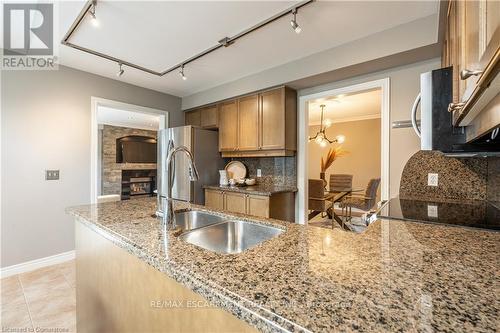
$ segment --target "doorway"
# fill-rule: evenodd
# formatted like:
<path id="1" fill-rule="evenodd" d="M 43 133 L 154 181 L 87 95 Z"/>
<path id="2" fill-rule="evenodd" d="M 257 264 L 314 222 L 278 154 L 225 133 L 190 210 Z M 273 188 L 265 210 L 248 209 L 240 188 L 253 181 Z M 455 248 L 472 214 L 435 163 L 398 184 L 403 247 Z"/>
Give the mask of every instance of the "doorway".
<path id="1" fill-rule="evenodd" d="M 156 143 L 157 131 L 168 127 L 168 111 L 144 107 L 101 98 L 91 97 L 91 104 L 91 203 L 97 203 L 99 198 L 107 196 L 122 198 L 122 179 L 123 173 L 129 174 L 131 172 L 136 173 L 140 171 L 149 171 L 156 173 L 156 161 L 145 160 L 141 163 L 122 161 L 118 161 L 117 139 L 124 138 L 153 138 Z M 134 185 L 137 189 L 137 194 L 147 191 L 148 185 L 146 181 Z M 141 175 L 142 178 L 153 175 Z M 153 160 L 153 154 L 149 154 Z M 149 186 L 154 185 L 150 181 Z M 142 159 L 148 156 L 141 156 Z"/>
<path id="2" fill-rule="evenodd" d="M 327 105 L 329 100 L 331 104 L 341 102 L 342 98 L 362 93 L 378 92 L 380 96 L 379 102 L 380 106 L 380 111 L 378 115 L 358 114 L 358 120 L 369 120 L 370 118 L 379 120 L 379 139 L 380 159 L 375 159 L 379 164 L 377 168 L 380 172 L 381 183 L 380 196 L 380 200 L 387 200 L 389 195 L 389 160 L 390 102 L 390 82 L 388 77 L 387 79 L 378 80 L 303 96 L 299 97 L 298 134 L 298 159 L 297 182 L 298 192 L 296 206 L 296 210 L 297 222 L 301 224 L 307 224 L 308 218 L 308 180 L 311 176 L 311 153 L 318 153 L 309 146 L 317 143 L 309 142 L 310 130 L 310 121 L 315 119 L 314 114 L 310 118 L 310 113 L 316 113 L 320 105 Z M 343 133 L 333 133 L 336 131 L 324 132 L 333 138 L 329 140 L 334 141 L 336 136 L 344 137 Z M 338 129 L 343 128 L 347 131 L 351 131 L 353 126 L 338 126 Z M 356 115 L 353 115 L 350 120 L 356 120 Z M 320 129 L 317 125 L 311 129 Z M 314 178 L 320 178 L 318 173 Z M 345 140 L 350 140 L 346 136 Z M 319 117 L 317 121 L 321 121 Z"/>

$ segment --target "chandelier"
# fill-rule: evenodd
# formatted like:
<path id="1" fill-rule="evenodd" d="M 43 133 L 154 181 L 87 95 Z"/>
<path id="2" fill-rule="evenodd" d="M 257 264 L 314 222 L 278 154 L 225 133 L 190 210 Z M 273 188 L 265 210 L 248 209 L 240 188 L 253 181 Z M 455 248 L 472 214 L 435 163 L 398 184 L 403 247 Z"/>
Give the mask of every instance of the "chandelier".
<path id="1" fill-rule="evenodd" d="M 326 144 L 338 143 L 342 143 L 346 140 L 344 135 L 337 135 L 333 140 L 329 139 L 326 133 L 326 129 L 332 125 L 332 123 L 330 119 L 328 119 L 324 120 L 324 108 L 327 106 L 323 104 L 321 106 L 320 104 L 321 111 L 321 115 L 320 128 L 314 137 L 309 136 L 309 141 L 313 141 L 313 140 L 322 147 L 326 147 L 328 145 Z"/>

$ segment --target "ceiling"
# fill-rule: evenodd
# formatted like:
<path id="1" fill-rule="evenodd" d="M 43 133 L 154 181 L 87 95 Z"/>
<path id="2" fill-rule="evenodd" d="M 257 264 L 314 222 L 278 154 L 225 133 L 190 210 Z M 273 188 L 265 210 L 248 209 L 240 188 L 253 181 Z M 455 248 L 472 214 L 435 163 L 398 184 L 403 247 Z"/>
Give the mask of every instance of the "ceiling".
<path id="1" fill-rule="evenodd" d="M 97 114 L 97 123 L 99 124 L 116 126 L 140 129 L 153 130 L 159 130 L 160 116 L 156 115 L 148 114 L 144 113 L 127 111 L 103 106 L 99 106 Z"/>
<path id="2" fill-rule="evenodd" d="M 377 89 L 348 95 L 331 96 L 331 97 L 309 102 L 308 106 L 309 110 L 309 125 L 320 125 L 321 111 L 320 105 L 324 104 L 326 106 L 324 109 L 324 119 L 331 119 L 332 123 L 370 119 L 379 118 L 381 111 L 381 89 Z"/>
<path id="3" fill-rule="evenodd" d="M 222 48 L 187 65 L 185 69 L 187 80 L 183 81 L 176 71 L 162 77 L 158 77 L 129 68 L 125 68 L 125 73 L 119 80 L 181 97 L 211 88 L 331 48 L 438 12 L 438 1 L 344 1 L 316 1 L 299 10 L 297 20 L 303 29 L 301 34 L 295 34 L 289 24 L 291 16 L 284 17 L 238 40 L 228 48 Z M 95 28 L 87 17 L 71 38 L 70 42 L 158 71 L 165 70 L 214 45 L 223 37 L 232 36 L 294 5 L 292 1 L 120 1 L 99 1 L 96 10 L 99 26 Z M 118 65 L 107 60 L 60 45 L 60 64 L 116 79 Z M 84 1 L 59 2 L 59 36 L 63 37 L 84 5 Z"/>

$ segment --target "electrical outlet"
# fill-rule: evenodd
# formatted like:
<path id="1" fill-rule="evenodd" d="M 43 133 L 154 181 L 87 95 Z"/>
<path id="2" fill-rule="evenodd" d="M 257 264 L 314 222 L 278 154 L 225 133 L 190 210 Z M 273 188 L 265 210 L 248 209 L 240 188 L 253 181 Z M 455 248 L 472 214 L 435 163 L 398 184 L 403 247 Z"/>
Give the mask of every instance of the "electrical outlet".
<path id="1" fill-rule="evenodd" d="M 438 186 L 438 174 L 436 173 L 428 173 L 428 186 Z"/>
<path id="2" fill-rule="evenodd" d="M 45 180 L 59 180 L 59 170 L 45 170 Z"/>
<path id="3" fill-rule="evenodd" d="M 437 205 L 429 204 L 427 206 L 427 213 L 428 217 L 434 218 L 438 218 L 438 207 Z"/>
<path id="4" fill-rule="evenodd" d="M 261 177 L 262 175 L 261 169 L 257 169 L 257 177 Z"/>

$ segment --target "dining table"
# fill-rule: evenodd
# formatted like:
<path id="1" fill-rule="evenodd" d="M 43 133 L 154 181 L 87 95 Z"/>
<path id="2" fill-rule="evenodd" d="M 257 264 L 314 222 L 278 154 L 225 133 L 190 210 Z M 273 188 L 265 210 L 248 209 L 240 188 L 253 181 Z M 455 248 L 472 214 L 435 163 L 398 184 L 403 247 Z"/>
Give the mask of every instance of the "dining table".
<path id="1" fill-rule="evenodd" d="M 349 225 L 345 224 L 341 216 L 336 213 L 334 208 L 335 204 L 340 202 L 347 196 L 348 196 L 354 192 L 359 192 L 365 189 L 344 189 L 346 190 L 330 191 L 324 191 L 324 199 L 332 202 L 331 208 L 328 208 L 326 212 L 329 218 L 338 223 L 341 228 L 347 231 L 352 231 Z M 319 214 L 321 212 L 314 211 L 309 214 L 309 219 Z"/>

